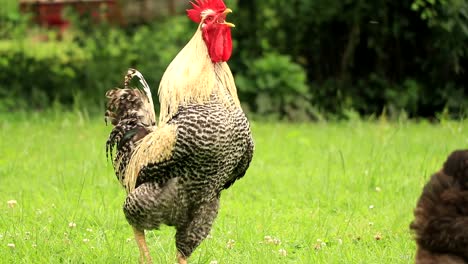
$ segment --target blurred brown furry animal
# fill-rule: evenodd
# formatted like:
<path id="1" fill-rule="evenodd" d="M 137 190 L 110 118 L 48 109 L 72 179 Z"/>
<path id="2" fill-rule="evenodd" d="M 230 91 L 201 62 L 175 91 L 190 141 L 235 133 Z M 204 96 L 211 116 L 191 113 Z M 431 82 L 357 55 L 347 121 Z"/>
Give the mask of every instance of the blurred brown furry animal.
<path id="1" fill-rule="evenodd" d="M 458 150 L 451 153 L 445 162 L 442 169 L 438 172 L 432 175 L 430 180 L 425 186 L 414 211 L 415 220 L 410 225 L 410 229 L 414 232 L 417 245 L 416 260 L 416 264 L 468 264 L 468 150 Z"/>

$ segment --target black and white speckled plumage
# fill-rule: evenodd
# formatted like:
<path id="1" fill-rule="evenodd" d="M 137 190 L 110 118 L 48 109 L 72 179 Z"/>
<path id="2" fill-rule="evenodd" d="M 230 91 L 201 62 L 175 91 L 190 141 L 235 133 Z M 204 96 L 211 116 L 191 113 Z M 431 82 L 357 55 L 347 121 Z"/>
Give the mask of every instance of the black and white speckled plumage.
<path id="1" fill-rule="evenodd" d="M 147 164 L 140 170 L 134 190 L 128 194 L 123 210 L 128 221 L 133 227 L 142 230 L 157 229 L 162 223 L 176 228 L 176 243 L 178 250 L 187 258 L 208 234 L 218 211 L 220 194 L 222 190 L 227 188 L 244 175 L 252 158 L 254 148 L 248 121 L 240 107 L 233 104 L 230 108 L 217 100 L 216 96 L 212 96 L 209 102 L 202 104 L 190 104 L 186 106 L 180 106 L 178 112 L 167 123 L 176 127 L 176 138 L 170 159 L 162 162 Z M 121 119 L 112 132 L 108 144 L 117 144 L 117 151 L 116 160 L 123 159 L 115 169 L 117 175 L 123 175 L 132 152 L 141 139 L 153 129 L 139 121 L 137 115 L 133 115 L 132 120 Z M 122 138 L 126 138 L 126 142 L 119 142 Z"/>
<path id="2" fill-rule="evenodd" d="M 111 156 L 115 147 L 117 151 L 114 161 L 123 161 L 121 162 L 114 162 L 114 166 L 118 166 L 115 170 L 118 179 L 122 182 L 125 168 L 138 141 L 152 131 L 155 125 L 154 117 L 147 115 L 147 104 L 145 104 L 146 95 L 141 90 L 135 89 L 113 89 L 106 92 L 106 97 L 109 99 L 105 116 L 106 124 L 108 121 L 114 126 L 106 143 L 106 154 Z"/>

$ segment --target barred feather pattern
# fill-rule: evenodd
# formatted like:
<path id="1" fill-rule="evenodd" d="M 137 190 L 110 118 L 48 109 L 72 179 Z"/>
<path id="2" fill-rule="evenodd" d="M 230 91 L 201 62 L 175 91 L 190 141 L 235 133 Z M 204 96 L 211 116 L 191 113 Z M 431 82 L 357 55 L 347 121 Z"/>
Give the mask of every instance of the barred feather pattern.
<path id="1" fill-rule="evenodd" d="M 176 114 L 166 124 L 177 127 L 175 144 L 173 148 L 171 158 L 161 162 L 147 164 L 141 168 L 136 183 L 136 187 L 128 196 L 124 205 L 124 211 L 128 221 L 133 226 L 140 229 L 157 229 L 160 224 L 175 226 L 177 230 L 176 237 L 176 244 L 179 251 L 188 257 L 208 234 L 218 211 L 220 194 L 222 190 L 227 188 L 244 175 L 252 159 L 254 147 L 249 124 L 246 117 L 239 106 L 232 100 L 232 107 L 226 107 L 225 102 L 214 93 L 209 102 L 202 104 L 191 104 L 180 106 Z"/>
<path id="2" fill-rule="evenodd" d="M 432 175 L 429 181 L 425 186 L 414 211 L 415 220 L 411 223 L 410 228 L 414 233 L 417 244 L 416 261 L 417 264 L 445 263 L 460 264 L 468 263 L 468 150 L 458 150 L 451 153 L 445 162 L 442 170 Z"/>
<path id="3" fill-rule="evenodd" d="M 136 89 L 117 89 L 109 90 L 106 94 L 108 101 L 105 116 L 106 123 L 109 122 L 114 126 L 106 143 L 106 155 L 112 159 L 112 154 L 116 149 L 116 156 L 114 159 L 114 170 L 119 181 L 123 183 L 126 167 L 137 142 L 149 133 L 155 129 L 155 120 L 153 107 L 147 96 L 143 91 Z"/>

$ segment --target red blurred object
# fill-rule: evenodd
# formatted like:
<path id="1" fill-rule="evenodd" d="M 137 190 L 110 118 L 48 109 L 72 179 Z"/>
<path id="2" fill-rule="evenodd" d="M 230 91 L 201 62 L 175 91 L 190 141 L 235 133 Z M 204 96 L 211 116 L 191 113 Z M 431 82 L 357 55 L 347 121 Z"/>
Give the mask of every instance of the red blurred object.
<path id="1" fill-rule="evenodd" d="M 62 31 L 66 29 L 69 26 L 70 22 L 65 19 L 62 14 L 65 7 L 71 7 L 81 15 L 90 14 L 93 19 L 97 23 L 107 21 L 114 24 L 123 24 L 123 18 L 118 4 L 116 0 L 39 0 L 20 0 L 20 10 L 23 12 L 28 12 L 34 14 L 34 20 L 39 24 L 47 27 L 58 28 Z"/>

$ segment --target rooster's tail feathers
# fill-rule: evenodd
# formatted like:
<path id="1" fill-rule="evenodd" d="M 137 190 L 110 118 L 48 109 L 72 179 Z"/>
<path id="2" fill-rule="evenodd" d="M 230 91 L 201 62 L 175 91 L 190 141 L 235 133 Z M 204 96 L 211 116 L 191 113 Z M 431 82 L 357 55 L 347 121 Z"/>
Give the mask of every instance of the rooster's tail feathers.
<path id="1" fill-rule="evenodd" d="M 136 142 L 148 133 L 152 131 L 156 124 L 156 117 L 151 92 L 147 83 L 141 73 L 134 69 L 129 69 L 125 78 L 124 89 L 117 88 L 106 91 L 106 97 L 108 98 L 107 107 L 105 114 L 105 121 L 111 123 L 114 127 L 109 136 L 106 146 L 106 154 L 111 153 L 115 147 L 119 150 L 123 146 L 129 141 Z M 132 89 L 128 88 L 131 79 L 135 76 L 139 78 L 140 82 L 143 86 L 143 91 L 138 89 Z"/>
<path id="2" fill-rule="evenodd" d="M 139 78 L 139 80 L 142 85 L 148 101 L 152 109 L 152 113 L 154 118 L 153 120 L 156 120 L 155 116 L 154 105 L 153 103 L 151 90 L 149 86 L 141 73 L 135 69 L 131 68 L 127 71 L 127 75 L 125 77 L 125 88 L 128 88 L 129 84 L 129 83 L 135 76 Z"/>

